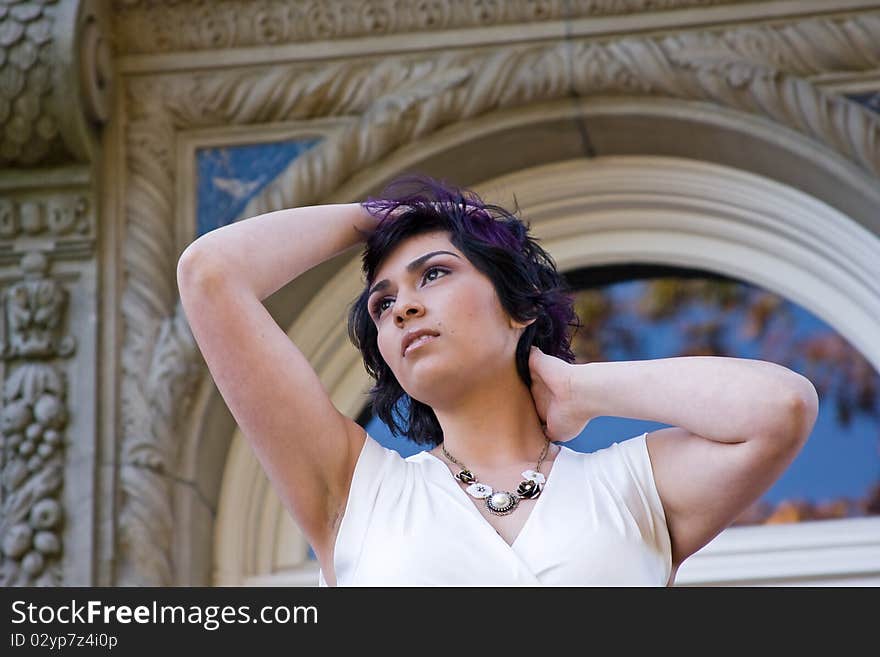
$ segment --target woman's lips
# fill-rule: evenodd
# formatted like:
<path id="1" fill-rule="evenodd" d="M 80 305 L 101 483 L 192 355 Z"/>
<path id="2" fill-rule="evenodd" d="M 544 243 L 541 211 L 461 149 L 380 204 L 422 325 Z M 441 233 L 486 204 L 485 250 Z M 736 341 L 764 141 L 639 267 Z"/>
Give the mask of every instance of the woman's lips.
<path id="1" fill-rule="evenodd" d="M 440 336 L 432 336 L 428 335 L 426 336 L 422 336 L 418 338 L 409 345 L 404 353 L 404 358 L 412 351 L 419 348 L 421 346 L 436 339 L 436 338 Z"/>

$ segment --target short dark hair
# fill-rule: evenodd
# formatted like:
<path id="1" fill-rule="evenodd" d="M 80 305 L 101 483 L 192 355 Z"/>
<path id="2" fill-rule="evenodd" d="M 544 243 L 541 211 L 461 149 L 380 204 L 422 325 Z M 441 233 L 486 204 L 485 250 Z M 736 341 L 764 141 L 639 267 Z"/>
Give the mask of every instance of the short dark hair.
<path id="1" fill-rule="evenodd" d="M 394 435 L 404 435 L 418 444 L 436 446 L 443 441 L 442 429 L 431 407 L 410 397 L 403 389 L 379 352 L 376 329 L 367 304 L 376 271 L 390 251 L 409 237 L 431 232 L 449 232 L 451 241 L 474 266 L 492 281 L 503 308 L 515 321 L 537 320 L 525 328 L 516 349 L 516 369 L 527 387 L 532 386 L 528 363 L 531 345 L 535 345 L 545 353 L 570 363 L 576 360 L 570 345 L 569 326 L 576 330 L 581 326 L 574 309 L 574 295 L 551 257 L 529 233 L 530 225 L 514 215 L 519 209 L 514 195 L 514 214 L 499 206 L 484 203 L 476 193 L 421 174 L 397 177 L 387 185 L 378 198 L 369 197 L 361 206 L 379 220 L 376 228 L 367 238 L 361 260 L 366 286 L 350 306 L 348 314 L 348 332 L 350 340 L 361 352 L 366 370 L 377 382 L 369 391 L 374 413 L 386 424 Z M 408 417 L 404 419 L 397 405 L 401 399 L 408 404 Z"/>

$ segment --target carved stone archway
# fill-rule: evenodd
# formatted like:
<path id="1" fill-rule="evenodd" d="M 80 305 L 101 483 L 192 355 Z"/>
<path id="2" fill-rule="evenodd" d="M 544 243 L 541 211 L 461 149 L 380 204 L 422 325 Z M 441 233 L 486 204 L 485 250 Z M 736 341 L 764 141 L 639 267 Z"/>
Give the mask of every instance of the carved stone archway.
<path id="1" fill-rule="evenodd" d="M 486 170 L 489 157 L 446 159 L 455 149 L 438 147 L 436 160 L 424 159 L 418 148 L 460 136 L 461 128 L 470 126 L 472 136 L 494 120 L 556 114 L 556 143 L 531 162 L 547 163 L 564 158 L 646 153 L 726 162 L 803 188 L 875 232 L 876 179 L 880 170 L 880 121 L 864 107 L 823 89 L 822 76 L 860 74 L 880 67 L 880 14 L 840 14 L 803 20 L 776 21 L 746 26 L 690 27 L 646 35 L 539 33 L 540 24 L 520 39 L 495 40 L 476 48 L 472 33 L 467 45 L 424 53 L 409 45 L 407 52 L 377 55 L 348 43 L 345 57 L 322 60 L 300 50 L 287 61 L 244 62 L 239 66 L 213 69 L 205 60 L 199 71 L 178 70 L 158 59 L 131 53 L 122 59 L 123 98 L 116 111 L 126 120 L 112 136 L 106 175 L 119 183 L 106 201 L 109 211 L 120 207 L 121 263 L 121 341 L 118 533 L 114 584 L 208 583 L 214 519 L 220 494 L 220 462 L 232 435 L 222 409 L 208 421 L 202 411 L 221 408 L 179 306 L 174 276 L 177 257 L 184 247 L 177 222 L 181 214 L 179 144 L 196 131 L 222 129 L 265 136 L 267 130 L 333 119 L 338 123 L 319 145 L 303 154 L 243 212 L 244 216 L 288 206 L 356 199 L 374 191 L 407 160 L 431 174 L 455 170 L 457 183 L 471 184 L 523 168 L 521 144 L 498 141 L 497 169 Z M 645 116 L 664 121 L 672 136 L 700 124 L 724 147 L 714 158 L 684 149 L 685 141 L 664 141 L 645 129 L 626 138 L 626 127 L 645 123 Z M 349 370 L 335 339 L 311 344 L 308 331 L 296 340 L 334 388 Z M 341 256 L 291 285 L 288 292 L 305 301 L 333 275 L 347 260 Z M 791 177 L 758 168 L 772 154 L 784 165 L 803 163 L 802 175 Z M 764 152 L 737 152 L 745 135 Z M 734 128 L 726 137 L 709 116 Z M 675 115 L 652 109 L 668 102 Z M 630 102 L 631 118 L 620 108 Z"/>
<path id="2" fill-rule="evenodd" d="M 564 161 L 523 170 L 471 186 L 487 200 L 510 207 L 514 193 L 524 215 L 562 271 L 608 264 L 656 264 L 696 268 L 744 279 L 798 303 L 834 327 L 880 369 L 880 346 L 869 337 L 880 333 L 880 284 L 875 275 L 880 253 L 880 237 L 828 205 L 794 189 L 755 174 L 695 160 L 632 156 L 614 156 Z M 307 546 L 266 481 L 265 476 L 240 435 L 236 432 L 226 468 L 215 539 L 217 584 L 304 584 L 316 582 L 316 564 L 305 561 Z M 755 552 L 768 553 L 767 542 L 787 542 L 789 552 L 810 563 L 810 571 L 791 569 L 783 574 L 789 580 L 807 577 L 816 582 L 816 564 L 821 562 L 821 575 L 836 582 L 852 576 L 880 579 L 880 558 L 852 560 L 852 551 L 863 554 L 865 542 L 880 548 L 880 519 L 805 524 L 791 529 L 796 535 L 785 540 L 786 529 L 773 529 L 774 536 L 750 539 L 748 560 L 734 550 L 723 565 L 697 554 L 679 573 L 678 580 L 687 584 L 746 582 L 774 583 L 784 572 L 755 562 Z M 291 338 L 311 360 L 335 404 L 351 416 L 357 416 L 370 382 L 357 352 L 348 342 L 338 311 L 361 291 L 355 257 L 331 280 L 288 331 Z M 734 528 L 721 534 L 706 551 L 710 555 L 755 530 Z M 831 558 L 821 548 L 830 546 L 836 549 Z M 851 545 L 845 537 L 858 536 Z"/>

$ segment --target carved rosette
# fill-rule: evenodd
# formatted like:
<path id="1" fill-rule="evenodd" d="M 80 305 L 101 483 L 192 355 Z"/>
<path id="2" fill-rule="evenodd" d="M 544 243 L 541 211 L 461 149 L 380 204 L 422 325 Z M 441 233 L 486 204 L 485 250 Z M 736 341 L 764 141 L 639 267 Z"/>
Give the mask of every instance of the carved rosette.
<path id="1" fill-rule="evenodd" d="M 70 357 L 75 351 L 74 337 L 63 334 L 63 326 L 67 311 L 68 293 L 59 282 L 48 276 L 49 264 L 46 256 L 38 252 L 30 252 L 23 256 L 20 265 L 24 279 L 6 288 L 2 296 L 6 339 L 2 346 L 2 355 L 10 372 L 4 381 L 0 429 L 2 444 L 0 455 L 0 543 L 3 552 L 0 567 L 0 586 L 59 586 L 62 582 L 61 567 L 63 512 L 59 497 L 63 482 L 63 457 L 68 411 L 66 403 L 67 382 L 63 373 L 51 360 Z"/>
<path id="2" fill-rule="evenodd" d="M 104 35 L 107 21 L 101 14 L 106 9 L 99 0 L 1 0 L 0 5 L 0 167 L 47 165 L 90 160 L 96 146 L 97 131 L 108 118 L 112 76 L 110 50 Z"/>

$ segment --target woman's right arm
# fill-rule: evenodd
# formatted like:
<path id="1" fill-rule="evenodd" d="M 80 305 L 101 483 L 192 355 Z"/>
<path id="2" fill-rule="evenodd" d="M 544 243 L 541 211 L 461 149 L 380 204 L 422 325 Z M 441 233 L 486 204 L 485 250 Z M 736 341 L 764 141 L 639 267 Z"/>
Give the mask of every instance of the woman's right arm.
<path id="1" fill-rule="evenodd" d="M 181 302 L 192 331 L 218 389 L 284 504 L 305 534 L 327 573 L 332 565 L 332 549 L 354 469 L 366 435 L 361 427 L 336 409 L 309 362 L 270 315 L 261 301 L 299 275 L 356 244 L 375 228 L 376 220 L 357 203 L 302 207 L 263 214 L 210 231 L 189 245 L 178 260 L 177 278 Z"/>

